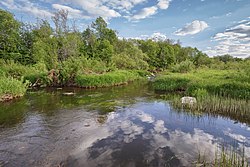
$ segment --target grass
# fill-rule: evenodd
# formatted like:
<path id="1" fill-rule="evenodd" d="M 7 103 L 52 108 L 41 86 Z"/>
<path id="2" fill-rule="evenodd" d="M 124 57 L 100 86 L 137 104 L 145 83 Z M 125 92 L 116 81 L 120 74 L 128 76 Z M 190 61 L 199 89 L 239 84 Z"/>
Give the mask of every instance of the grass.
<path id="1" fill-rule="evenodd" d="M 227 98 L 215 95 L 209 95 L 197 96 L 197 103 L 193 105 L 184 105 L 181 103 L 181 99 L 182 95 L 178 94 L 168 94 L 166 95 L 161 95 L 161 98 L 169 101 L 172 106 L 177 110 L 175 111 L 180 111 L 185 110 L 183 111 L 190 113 L 188 114 L 197 115 L 210 114 L 215 116 L 219 115 L 224 117 L 228 117 L 232 119 L 233 120 L 239 121 L 243 123 L 249 123 L 250 125 L 250 118 L 249 111 L 250 105 L 249 101 L 242 99 L 237 99 Z"/>
<path id="2" fill-rule="evenodd" d="M 198 89 L 202 89 L 206 90 L 209 94 L 227 97 L 233 98 L 250 100 L 250 77 L 245 73 L 240 71 L 226 70 L 215 70 L 207 69 L 205 70 L 198 70 L 188 73 L 170 73 L 166 72 L 156 78 L 153 84 L 154 89 L 157 90 L 172 92 L 181 91 L 185 93 L 186 95 L 190 95 L 194 96 Z"/>
<path id="3" fill-rule="evenodd" d="M 0 101 L 4 101 L 11 100 L 14 98 L 23 96 L 27 90 L 28 84 L 26 81 L 24 84 L 22 80 L 20 81 L 16 79 L 8 77 L 1 77 L 0 80 Z"/>
<path id="4" fill-rule="evenodd" d="M 88 74 L 82 75 L 84 74 L 78 75 L 76 76 L 75 81 L 77 85 L 78 86 L 86 88 L 106 87 L 111 86 L 120 85 L 125 84 L 136 79 L 140 78 L 140 75 L 137 73 L 139 72 L 127 71 L 113 71 L 115 72 L 111 72 L 103 74 Z"/>
<path id="5" fill-rule="evenodd" d="M 240 155 L 237 151 L 232 148 L 229 149 L 231 150 L 228 150 L 223 147 L 219 153 L 218 150 L 215 154 L 215 157 L 213 161 L 212 162 L 208 162 L 205 155 L 203 156 L 202 157 L 199 153 L 198 159 L 196 163 L 196 166 L 199 167 L 248 167 L 249 165 L 245 157 L 244 152 L 244 148 Z"/>

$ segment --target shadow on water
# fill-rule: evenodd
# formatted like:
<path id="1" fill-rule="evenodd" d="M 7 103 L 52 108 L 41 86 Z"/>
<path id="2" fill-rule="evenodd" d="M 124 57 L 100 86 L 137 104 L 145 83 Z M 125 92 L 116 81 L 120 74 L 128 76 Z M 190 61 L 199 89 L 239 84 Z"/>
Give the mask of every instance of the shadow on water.
<path id="1" fill-rule="evenodd" d="M 250 128 L 248 124 L 238 123 L 229 119 L 218 116 L 215 117 L 207 114 L 192 114 L 184 112 L 179 112 L 166 101 L 159 99 L 157 94 L 150 90 L 147 82 L 136 82 L 127 86 L 90 90 L 86 90 L 74 88 L 66 88 L 60 89 L 52 88 L 36 90 L 30 90 L 28 94 L 23 98 L 14 102 L 0 105 L 0 166 L 64 166 L 126 166 L 130 167 L 137 166 L 193 166 L 199 153 L 205 154 L 209 158 L 213 158 L 218 147 L 227 146 L 233 146 L 239 150 L 244 147 L 246 157 L 250 159 Z M 75 94 L 69 97 L 62 94 L 66 92 L 72 92 Z"/>

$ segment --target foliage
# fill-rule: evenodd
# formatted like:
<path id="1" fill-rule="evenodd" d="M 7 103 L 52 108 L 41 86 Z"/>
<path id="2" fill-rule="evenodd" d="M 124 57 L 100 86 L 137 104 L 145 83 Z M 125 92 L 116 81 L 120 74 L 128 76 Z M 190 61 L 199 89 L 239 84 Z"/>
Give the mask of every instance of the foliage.
<path id="1" fill-rule="evenodd" d="M 20 44 L 20 36 L 19 29 L 21 25 L 18 21 L 14 19 L 14 16 L 10 13 L 6 11 L 0 9 L 0 52 L 0 58 L 2 58 L 6 60 L 9 59 L 13 59 L 17 60 L 22 56 L 19 52 Z"/>
<path id="2" fill-rule="evenodd" d="M 185 73 L 189 72 L 194 69 L 194 65 L 193 62 L 192 62 L 189 60 L 184 60 L 186 61 L 182 61 L 181 63 L 174 65 L 171 69 L 172 72 L 179 73 Z"/>
<path id="3" fill-rule="evenodd" d="M 59 70 L 60 76 L 59 80 L 61 85 L 74 85 L 76 75 L 82 75 L 92 73 L 97 73 L 95 74 L 107 72 L 108 69 L 105 64 L 106 63 L 93 59 L 87 59 L 86 57 L 80 56 L 82 57 L 74 58 L 72 57 L 68 59 L 60 64 L 60 68 Z"/>
<path id="4" fill-rule="evenodd" d="M 142 52 L 138 47 L 134 46 L 132 42 L 124 40 L 119 42 L 119 53 L 113 56 L 112 59 L 112 60 L 117 67 L 117 68 L 122 69 L 129 69 L 146 70 L 148 67 L 148 63 L 146 62 L 147 58 L 147 55 Z"/>
<path id="5" fill-rule="evenodd" d="M 57 86 L 62 85 L 67 86 L 88 85 L 82 81 L 89 77 L 96 77 L 98 85 L 112 85 L 115 83 L 126 82 L 123 77 L 125 73 L 118 70 L 134 70 L 136 74 L 145 74 L 147 70 L 154 73 L 161 71 L 171 71 L 175 73 L 168 76 L 157 78 L 155 84 L 156 89 L 172 91 L 184 91 L 188 94 L 202 96 L 206 91 L 210 94 L 216 94 L 233 97 L 242 98 L 249 97 L 250 59 L 245 59 L 235 58 L 229 55 L 224 55 L 210 58 L 196 48 L 188 47 L 182 47 L 179 41 L 176 42 L 170 39 L 160 40 L 156 38 L 147 40 L 129 39 L 119 39 L 116 31 L 109 28 L 107 23 L 102 17 L 98 17 L 89 27 L 82 31 L 77 30 L 75 23 L 70 23 L 68 10 L 58 10 L 52 17 L 53 25 L 47 20 L 38 20 L 36 24 L 26 24 L 16 20 L 12 14 L 7 11 L 0 9 L 0 74 L 4 77 L 16 79 L 20 81 L 23 78 L 31 83 L 30 86 Z M 192 72 L 198 69 L 208 69 L 216 69 L 229 78 L 225 78 L 220 75 L 217 78 L 206 73 Z M 234 74 L 225 74 L 224 70 L 231 71 L 235 70 Z M 130 80 L 131 72 L 127 72 L 125 79 Z M 108 82 L 104 78 L 111 78 Z M 182 75 L 176 73 L 188 73 Z M 89 85 L 92 86 L 92 80 Z M 209 77 L 209 82 L 206 81 Z"/>
<path id="6" fill-rule="evenodd" d="M 8 77 L 0 77 L 0 101 L 1 101 L 5 100 L 5 96 L 8 95 L 8 98 L 12 98 L 22 96 L 24 95 L 27 89 L 28 83 L 28 82 L 23 83 L 22 80 L 20 81 L 16 79 Z"/>
<path id="7" fill-rule="evenodd" d="M 102 87 L 113 86 L 118 85 L 125 84 L 130 81 L 132 81 L 138 78 L 140 78 L 139 77 L 138 73 L 126 71 L 117 71 L 108 73 L 104 74 L 78 75 L 77 74 L 75 81 L 76 82 L 78 86 L 88 88 Z"/>

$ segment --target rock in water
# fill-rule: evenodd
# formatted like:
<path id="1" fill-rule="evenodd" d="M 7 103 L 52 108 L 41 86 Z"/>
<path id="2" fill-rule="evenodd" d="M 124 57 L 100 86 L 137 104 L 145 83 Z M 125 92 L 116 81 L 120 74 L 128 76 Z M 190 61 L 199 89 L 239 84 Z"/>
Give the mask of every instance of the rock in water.
<path id="1" fill-rule="evenodd" d="M 182 97 L 181 100 L 182 105 L 183 104 L 187 104 L 192 105 L 196 103 L 197 103 L 197 101 L 195 97 Z"/>

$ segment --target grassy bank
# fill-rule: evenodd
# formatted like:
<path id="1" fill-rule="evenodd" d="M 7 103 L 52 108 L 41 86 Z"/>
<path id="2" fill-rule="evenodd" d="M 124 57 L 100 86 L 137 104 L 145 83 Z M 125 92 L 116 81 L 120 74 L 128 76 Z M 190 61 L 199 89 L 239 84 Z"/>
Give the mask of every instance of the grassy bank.
<path id="1" fill-rule="evenodd" d="M 28 87 L 28 82 L 24 83 L 22 80 L 20 81 L 16 79 L 4 77 L 1 77 L 0 80 L 0 102 L 3 101 L 8 101 L 18 97 L 20 97 L 24 95 Z"/>
<path id="2" fill-rule="evenodd" d="M 233 98 L 243 99 L 250 100 L 250 78 L 248 74 L 240 71 L 230 70 L 218 70 L 204 69 L 202 70 L 196 70 L 192 72 L 186 73 L 174 73 L 166 72 L 158 76 L 153 83 L 154 90 L 166 91 L 171 92 L 182 91 L 187 95 L 196 96 L 203 92 L 199 90 L 204 90 L 210 94 L 215 95 Z"/>

